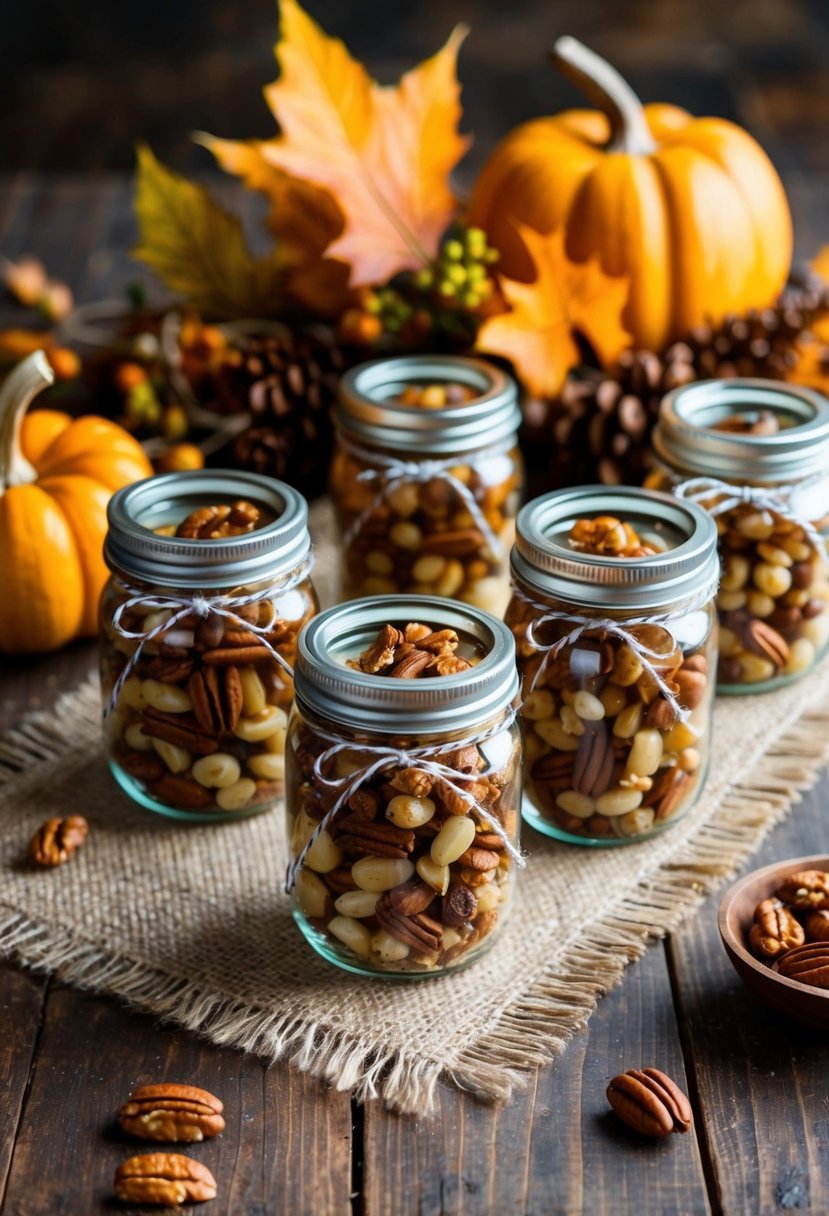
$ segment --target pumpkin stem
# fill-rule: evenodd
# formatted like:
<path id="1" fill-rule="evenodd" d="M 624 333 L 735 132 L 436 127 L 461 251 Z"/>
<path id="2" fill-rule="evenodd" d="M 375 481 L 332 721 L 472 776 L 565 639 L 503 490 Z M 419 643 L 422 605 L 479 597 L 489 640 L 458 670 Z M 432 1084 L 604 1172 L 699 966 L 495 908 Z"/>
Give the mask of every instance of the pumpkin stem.
<path id="1" fill-rule="evenodd" d="M 571 36 L 563 36 L 555 42 L 551 56 L 556 67 L 608 116 L 611 124 L 611 139 L 607 150 L 645 156 L 655 151 L 656 145 L 651 135 L 641 102 L 634 92 L 617 70 L 597 54 Z"/>
<path id="2" fill-rule="evenodd" d="M 37 476 L 36 470 L 24 456 L 21 449 L 20 438 L 21 425 L 28 406 L 35 395 L 54 381 L 54 374 L 43 351 L 38 349 L 13 368 L 0 389 L 0 495 L 8 488 L 34 482 Z"/>

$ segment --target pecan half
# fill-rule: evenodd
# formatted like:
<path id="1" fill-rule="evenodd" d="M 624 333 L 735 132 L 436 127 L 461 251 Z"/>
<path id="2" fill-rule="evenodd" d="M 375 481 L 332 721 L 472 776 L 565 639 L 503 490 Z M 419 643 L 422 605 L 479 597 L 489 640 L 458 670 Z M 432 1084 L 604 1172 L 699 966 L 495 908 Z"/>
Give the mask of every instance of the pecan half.
<path id="1" fill-rule="evenodd" d="M 810 942 L 829 942 L 829 911 L 815 911 L 809 913 L 805 919 L 805 930 L 807 938 Z"/>
<path id="2" fill-rule="evenodd" d="M 467 556 L 478 552 L 484 545 L 484 539 L 482 534 L 478 529 L 470 528 L 450 531 L 444 531 L 423 537 L 420 547 L 422 553 L 439 553 L 442 557 L 450 558 Z"/>
<path id="3" fill-rule="evenodd" d="M 458 862 L 463 866 L 469 867 L 475 870 L 485 872 L 496 869 L 500 861 L 500 856 L 497 852 L 478 846 L 476 842 L 459 857 Z"/>
<path id="4" fill-rule="evenodd" d="M 141 781 L 149 781 L 156 780 L 162 777 L 165 771 L 165 766 L 159 756 L 154 753 L 146 753 L 134 751 L 127 754 L 124 758 L 119 757 L 120 764 L 130 775 Z"/>
<path id="5" fill-rule="evenodd" d="M 225 629 L 225 619 L 216 614 L 212 614 L 199 620 L 195 628 L 194 640 L 196 648 L 201 651 L 213 649 L 221 645 Z"/>
<path id="6" fill-rule="evenodd" d="M 688 1132 L 692 1123 L 692 1110 L 686 1096 L 666 1074 L 654 1068 L 647 1068 L 642 1070 L 630 1069 L 612 1079 L 607 1089 L 607 1099 L 619 1118 L 634 1130 L 651 1137 L 661 1137 L 676 1132 Z"/>
<path id="7" fill-rule="evenodd" d="M 829 945 L 821 941 L 798 946 L 785 954 L 774 964 L 778 973 L 787 978 L 814 987 L 829 989 Z"/>
<path id="8" fill-rule="evenodd" d="M 573 786 L 578 792 L 591 797 L 597 797 L 607 789 L 611 781 L 614 757 L 605 722 L 594 726 L 586 725 L 584 734 L 580 737 L 573 768 Z"/>
<path id="9" fill-rule="evenodd" d="M 243 705 L 243 694 L 241 680 L 237 666 L 230 665 L 220 670 L 214 667 L 194 672 L 188 681 L 187 689 L 192 705 L 194 715 L 200 727 L 209 735 L 230 734 L 240 721 Z"/>
<path id="10" fill-rule="evenodd" d="M 450 654 L 434 656 L 426 665 L 426 672 L 434 672 L 439 676 L 445 676 L 457 674 L 463 671 L 471 669 L 472 665 L 468 660 L 459 655 Z"/>
<path id="11" fill-rule="evenodd" d="M 749 933 L 749 941 L 753 952 L 759 957 L 766 959 L 776 958 L 792 948 L 804 943 L 805 939 L 804 929 L 791 912 L 777 899 L 771 898 L 763 901 L 755 908 L 754 921 Z"/>
<path id="12" fill-rule="evenodd" d="M 428 633 L 427 635 L 418 639 L 417 645 L 419 649 L 429 651 L 435 655 L 445 654 L 456 650 L 459 640 L 456 631 L 452 629 L 445 629 Z"/>
<path id="13" fill-rule="evenodd" d="M 375 914 L 380 926 L 403 943 L 418 951 L 436 952 L 441 949 L 443 937 L 442 926 L 424 913 L 408 916 L 403 915 L 394 909 L 387 895 L 379 900 L 375 909 Z"/>
<path id="14" fill-rule="evenodd" d="M 161 1206 L 175 1206 L 191 1202 L 202 1202 L 216 1198 L 217 1189 L 214 1177 L 204 1164 L 181 1154 L 169 1153 L 151 1153 L 132 1157 L 118 1166 L 115 1172 L 114 1187 L 117 1198 L 123 1202 Z"/>
<path id="15" fill-rule="evenodd" d="M 209 505 L 195 509 L 179 525 L 175 534 L 177 538 L 206 540 L 238 535 L 251 531 L 258 525 L 261 513 L 258 507 L 244 500 L 240 500 L 231 505 Z"/>
<path id="16" fill-rule="evenodd" d="M 205 651 L 202 656 L 202 663 L 208 667 L 219 667 L 236 665 L 240 666 L 261 664 L 275 661 L 261 642 L 256 645 L 234 647 L 228 646 Z"/>
<path id="17" fill-rule="evenodd" d="M 375 674 L 382 671 L 393 663 L 395 658 L 395 650 L 404 640 L 404 636 L 400 631 L 390 624 L 385 624 L 380 629 L 374 641 L 359 657 L 355 665 L 357 669 L 369 674 Z"/>
<path id="18" fill-rule="evenodd" d="M 218 750 L 218 742 L 203 731 L 196 719 L 185 714 L 168 714 L 150 707 L 141 712 L 141 727 L 144 734 L 150 737 L 161 739 L 195 754 L 202 755 L 211 754 Z"/>
<path id="19" fill-rule="evenodd" d="M 807 910 L 829 910 L 829 874 L 815 870 L 808 870 L 794 873 L 788 876 L 777 890 L 777 896 L 786 903 L 797 908 Z"/>
<path id="20" fill-rule="evenodd" d="M 531 771 L 532 779 L 540 783 L 548 783 L 552 785 L 562 787 L 570 785 L 572 781 L 575 759 L 575 753 L 551 752 L 542 757 L 533 764 Z"/>
<path id="21" fill-rule="evenodd" d="M 84 842 L 88 832 L 88 823 L 83 816 L 70 816 L 65 819 L 57 817 L 47 820 L 37 831 L 32 838 L 29 847 L 30 858 L 37 865 L 49 868 L 58 866 L 68 861 Z"/>
<path id="22" fill-rule="evenodd" d="M 120 1108 L 118 1119 L 121 1128 L 129 1134 L 143 1139 L 168 1142 L 198 1142 L 216 1135 L 224 1130 L 225 1122 L 222 1116 L 223 1103 L 207 1091 L 194 1086 L 177 1084 L 158 1084 L 140 1086 Z"/>
<path id="23" fill-rule="evenodd" d="M 433 656 L 427 651 L 415 649 L 403 656 L 391 669 L 389 673 L 392 677 L 400 679 L 409 679 L 416 678 L 428 665 Z"/>
<path id="24" fill-rule="evenodd" d="M 350 796 L 347 802 L 349 810 L 360 820 L 367 823 L 375 819 L 380 809 L 380 797 L 376 792 L 370 789 L 364 788 L 357 791 Z"/>
<path id="25" fill-rule="evenodd" d="M 746 624 L 743 630 L 743 636 L 746 647 L 750 650 L 768 659 L 777 667 L 783 667 L 789 659 L 789 646 L 781 634 L 766 622 L 752 617 Z"/>
<path id="26" fill-rule="evenodd" d="M 193 658 L 166 658 L 158 656 L 149 663 L 147 673 L 151 678 L 167 683 L 181 683 L 188 679 L 193 670 L 194 662 Z"/>
<path id="27" fill-rule="evenodd" d="M 376 823 L 367 822 L 356 816 L 349 816 L 335 821 L 335 840 L 338 847 L 347 854 L 354 857 L 375 856 L 399 859 L 405 859 L 414 847 L 415 838 L 413 830 L 398 827 L 386 821 Z"/>

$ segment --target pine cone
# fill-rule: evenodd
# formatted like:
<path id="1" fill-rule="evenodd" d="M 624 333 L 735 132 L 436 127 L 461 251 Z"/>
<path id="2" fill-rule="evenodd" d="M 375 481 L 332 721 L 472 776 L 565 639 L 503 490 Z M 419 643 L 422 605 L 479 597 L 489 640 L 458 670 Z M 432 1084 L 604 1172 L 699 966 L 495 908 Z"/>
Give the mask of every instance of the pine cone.
<path id="1" fill-rule="evenodd" d="M 741 317 L 729 316 L 718 327 L 697 327 L 686 341 L 674 343 L 662 357 L 650 351 L 625 351 L 614 369 L 604 372 L 585 367 L 569 379 L 560 397 L 552 401 L 531 401 L 525 408 L 523 445 L 529 461 L 530 490 L 536 493 L 562 486 L 600 481 L 606 484 L 641 484 L 653 463 L 650 438 L 662 397 L 671 389 L 696 380 L 739 376 L 782 379 L 796 366 L 799 356 L 797 342 L 816 320 L 829 314 L 829 288 L 810 279 L 804 284 L 789 286 L 773 309 L 753 310 Z"/>
<path id="2" fill-rule="evenodd" d="M 216 375 L 216 408 L 227 414 L 250 409 L 255 424 L 235 440 L 234 457 L 238 466 L 285 480 L 311 499 L 325 490 L 333 436 L 328 414 L 335 397 L 338 381 L 349 361 L 334 336 L 322 331 L 242 337 L 233 344 L 243 354 L 240 365 L 223 364 Z"/>

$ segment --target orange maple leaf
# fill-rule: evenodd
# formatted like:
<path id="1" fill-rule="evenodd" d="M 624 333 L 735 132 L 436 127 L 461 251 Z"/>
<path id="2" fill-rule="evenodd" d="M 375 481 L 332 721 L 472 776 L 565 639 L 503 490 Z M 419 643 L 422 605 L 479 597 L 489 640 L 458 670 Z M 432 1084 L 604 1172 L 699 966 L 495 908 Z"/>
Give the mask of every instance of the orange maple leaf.
<path id="1" fill-rule="evenodd" d="M 325 190 L 289 175 L 269 162 L 265 151 L 269 145 L 264 141 L 230 141 L 199 133 L 195 138 L 212 152 L 223 169 L 240 177 L 248 188 L 263 193 L 271 202 L 266 223 L 277 238 L 280 262 L 285 271 L 285 290 L 301 306 L 321 315 L 337 316 L 354 300 L 348 287 L 349 269 L 346 263 L 324 256 L 327 248 L 343 231 L 343 216 L 332 196 Z"/>
<path id="2" fill-rule="evenodd" d="M 590 343 L 603 365 L 611 364 L 631 343 L 631 335 L 623 328 L 621 316 L 629 294 L 629 277 L 610 277 L 601 270 L 598 256 L 578 264 L 566 257 L 564 228 L 558 228 L 546 236 L 522 225 L 518 230 L 535 266 L 535 278 L 530 284 L 502 278 L 500 287 L 511 310 L 486 320 L 479 331 L 476 345 L 479 351 L 502 355 L 511 360 L 521 380 L 533 395 L 553 397 L 559 393 L 570 369 L 581 361 L 581 355 L 573 334 L 579 331 Z"/>
<path id="3" fill-rule="evenodd" d="M 457 51 L 466 31 L 458 26 L 441 51 L 402 77 L 397 87 L 382 87 L 372 81 L 362 64 L 353 59 L 342 42 L 328 37 L 294 0 L 281 0 L 281 36 L 275 50 L 281 71 L 279 80 L 265 89 L 265 96 L 280 126 L 281 136 L 252 147 L 262 163 L 256 168 L 249 158 L 246 177 L 255 172 L 276 203 L 272 222 L 281 230 L 277 178 L 266 179 L 267 167 L 329 192 L 342 217 L 342 232 L 331 238 L 325 254 L 351 265 L 351 287 L 385 282 L 401 270 L 420 267 L 436 254 L 440 238 L 456 212 L 456 203 L 448 184 L 449 174 L 469 144 L 456 130 L 461 114 L 456 68 Z M 225 166 L 231 168 L 231 141 L 210 141 Z"/>

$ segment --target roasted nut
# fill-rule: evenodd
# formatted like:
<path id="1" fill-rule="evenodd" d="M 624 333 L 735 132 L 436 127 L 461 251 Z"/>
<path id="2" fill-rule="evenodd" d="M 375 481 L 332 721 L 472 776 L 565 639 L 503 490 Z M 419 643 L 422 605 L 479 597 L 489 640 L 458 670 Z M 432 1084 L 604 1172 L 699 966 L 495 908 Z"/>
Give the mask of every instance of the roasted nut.
<path id="1" fill-rule="evenodd" d="M 749 939 L 752 950 L 759 957 L 766 959 L 774 959 L 805 941 L 804 929 L 791 912 L 777 899 L 771 898 L 763 901 L 755 908 L 754 921 L 749 933 Z"/>
<path id="2" fill-rule="evenodd" d="M 88 833 L 88 823 L 84 817 L 76 815 L 65 819 L 58 817 L 47 820 L 37 831 L 30 842 L 29 853 L 32 861 L 37 865 L 44 867 L 55 867 L 67 862 L 83 844 Z"/>
<path id="3" fill-rule="evenodd" d="M 204 1202 L 215 1198 L 217 1194 L 215 1179 L 209 1170 L 199 1162 L 182 1154 L 170 1153 L 151 1153 L 132 1157 L 118 1166 L 115 1172 L 114 1188 L 117 1198 L 123 1202 L 159 1206 L 174 1206 L 192 1202 Z"/>
<path id="4" fill-rule="evenodd" d="M 692 1124 L 692 1110 L 686 1096 L 666 1074 L 654 1068 L 647 1068 L 642 1070 L 630 1069 L 612 1079 L 607 1089 L 607 1098 L 615 1112 L 631 1129 L 651 1137 L 662 1137 L 675 1132 L 687 1132 Z"/>
<path id="5" fill-rule="evenodd" d="M 818 941 L 799 946 L 785 953 L 774 965 L 778 973 L 786 978 L 821 989 L 829 989 L 829 945 L 822 941 Z"/>
<path id="6" fill-rule="evenodd" d="M 791 874 L 783 881 L 777 891 L 777 896 L 785 903 L 799 909 L 808 910 L 829 910 L 829 874 L 814 869 Z"/>
<path id="7" fill-rule="evenodd" d="M 804 923 L 806 938 L 809 942 L 829 942 L 829 911 L 814 911 L 807 915 Z"/>
<path id="8" fill-rule="evenodd" d="M 142 1139 L 169 1142 L 198 1142 L 221 1133 L 226 1126 L 222 1115 L 223 1105 L 221 1101 L 205 1090 L 193 1086 L 167 1083 L 140 1086 L 119 1110 L 119 1124 L 125 1132 Z"/>

